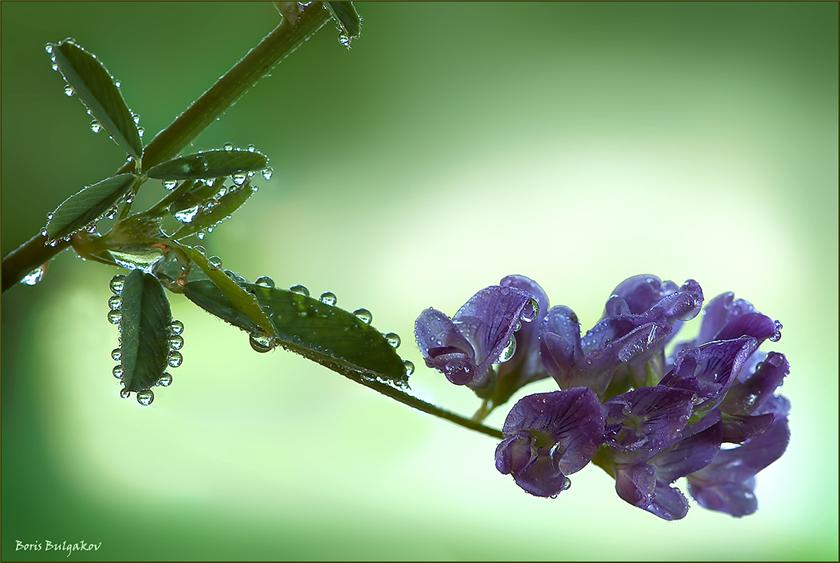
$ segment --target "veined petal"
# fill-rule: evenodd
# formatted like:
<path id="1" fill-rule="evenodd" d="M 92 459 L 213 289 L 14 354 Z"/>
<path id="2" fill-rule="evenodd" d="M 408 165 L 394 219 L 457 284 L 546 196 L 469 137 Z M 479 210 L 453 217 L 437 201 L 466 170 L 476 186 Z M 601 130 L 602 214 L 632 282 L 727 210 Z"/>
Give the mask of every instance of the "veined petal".
<path id="1" fill-rule="evenodd" d="M 499 377 L 517 377 L 514 387 L 518 388 L 527 383 L 546 376 L 540 358 L 539 332 L 542 318 L 547 314 L 549 305 L 548 296 L 539 284 L 526 276 L 516 275 L 508 275 L 500 281 L 500 286 L 514 288 L 524 292 L 533 299 L 537 306 L 533 318 L 527 321 L 529 313 L 527 305 L 523 312 L 522 321 L 520 330 L 515 333 L 517 351 L 512 360 L 499 365 Z"/>
<path id="2" fill-rule="evenodd" d="M 557 382 L 561 388 L 570 388 L 572 372 L 583 357 L 580 341 L 580 324 L 577 316 L 570 308 L 563 306 L 555 306 L 549 310 L 541 323 L 540 330 L 540 353 L 543 365 L 548 372 Z"/>
<path id="3" fill-rule="evenodd" d="M 631 391 L 614 397 L 605 403 L 605 409 L 607 414 L 605 436 L 608 445 L 618 450 L 627 451 L 643 450 L 648 454 L 653 455 L 671 443 L 686 425 L 692 410 L 692 393 L 684 390 L 655 386 Z"/>
<path id="4" fill-rule="evenodd" d="M 771 398 L 776 390 L 782 383 L 784 378 L 790 371 L 789 363 L 784 355 L 776 352 L 770 352 L 756 367 L 754 372 L 748 375 L 746 381 L 735 383 L 728 392 L 721 406 L 724 411 L 737 415 L 747 415 L 761 410 Z"/>

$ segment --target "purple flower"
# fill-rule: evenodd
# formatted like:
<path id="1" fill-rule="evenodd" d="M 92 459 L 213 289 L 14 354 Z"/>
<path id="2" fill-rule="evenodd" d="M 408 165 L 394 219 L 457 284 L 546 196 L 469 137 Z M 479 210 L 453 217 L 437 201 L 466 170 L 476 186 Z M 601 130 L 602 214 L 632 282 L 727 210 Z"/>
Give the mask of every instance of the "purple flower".
<path id="1" fill-rule="evenodd" d="M 567 475 L 577 472 L 589 463 L 601 443 L 604 429 L 604 418 L 601 405 L 593 392 L 585 388 L 578 388 L 565 391 L 533 394 L 518 401 L 509 412 L 503 427 L 504 439 L 496 449 L 496 467 L 502 474 L 512 474 L 515 481 L 522 489 L 533 495 L 543 497 L 553 497 L 569 487 L 570 482 Z"/>
<path id="2" fill-rule="evenodd" d="M 692 411 L 692 393 L 684 390 L 668 388 L 662 385 L 630 391 L 614 397 L 605 403 L 606 415 L 605 440 L 609 447 L 621 452 L 631 452 L 642 451 L 649 457 L 657 453 L 677 439 L 688 421 Z"/>
<path id="3" fill-rule="evenodd" d="M 510 368 L 500 368 L 498 373 L 505 374 L 515 371 L 523 384 L 537 377 L 541 367 L 534 359 L 537 350 L 536 331 L 527 326 L 538 318 L 541 304 L 547 307 L 547 298 L 538 284 L 522 276 L 507 276 L 499 285 L 487 287 L 474 295 L 452 318 L 433 308 L 424 310 L 415 323 L 416 340 L 427 366 L 441 371 L 450 382 L 457 385 L 465 385 L 485 395 L 491 392 L 498 376 L 490 368 L 495 364 L 502 364 L 515 359 Z M 518 342 L 524 347 L 517 353 Z"/>
<path id="4" fill-rule="evenodd" d="M 787 419 L 780 416 L 765 431 L 747 440 L 741 445 L 733 449 L 719 450 L 708 465 L 701 469 L 688 475 L 688 490 L 698 503 L 705 508 L 726 513 L 738 517 L 751 514 L 757 510 L 757 500 L 754 493 L 755 475 L 780 457 L 786 449 L 790 436 Z"/>
<path id="5" fill-rule="evenodd" d="M 698 314 L 703 301 L 702 289 L 693 279 L 678 287 L 671 281 L 663 282 L 656 276 L 644 275 L 630 278 L 617 286 L 607 301 L 602 319 L 581 338 L 578 318 L 570 308 L 563 306 L 552 307 L 541 323 L 541 354 L 544 366 L 562 388 L 586 385 L 602 395 L 617 376 L 619 387 L 655 385 L 661 377 L 664 364 L 664 347 L 684 322 Z"/>

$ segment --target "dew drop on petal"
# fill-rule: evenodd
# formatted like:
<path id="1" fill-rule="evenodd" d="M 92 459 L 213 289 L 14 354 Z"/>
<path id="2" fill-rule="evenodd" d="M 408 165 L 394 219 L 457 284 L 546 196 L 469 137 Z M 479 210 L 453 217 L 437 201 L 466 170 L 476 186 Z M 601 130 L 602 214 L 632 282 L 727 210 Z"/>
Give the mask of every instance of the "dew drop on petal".
<path id="1" fill-rule="evenodd" d="M 298 284 L 293 286 L 289 288 L 289 290 L 294 293 L 308 297 L 310 294 L 308 288 L 302 285 Z"/>
<path id="2" fill-rule="evenodd" d="M 275 283 L 271 277 L 267 276 L 259 276 L 255 281 L 255 285 L 260 287 L 267 288 L 271 289 L 275 287 Z"/>
<path id="3" fill-rule="evenodd" d="M 170 367 L 175 368 L 179 367 L 183 363 L 183 358 L 182 354 L 176 351 L 173 351 L 168 354 L 167 359 L 167 363 Z"/>
<path id="4" fill-rule="evenodd" d="M 327 291 L 322 293 L 320 297 L 320 301 L 325 304 L 332 306 L 336 305 L 337 301 L 337 296 L 333 292 Z"/>
<path id="5" fill-rule="evenodd" d="M 147 406 L 151 404 L 154 400 L 154 393 L 149 389 L 145 389 L 137 392 L 136 397 L 138 403 L 143 406 Z"/>
<path id="6" fill-rule="evenodd" d="M 169 330 L 171 335 L 180 335 L 183 333 L 184 327 L 183 323 L 178 320 L 173 320 L 169 326 Z"/>
<path id="7" fill-rule="evenodd" d="M 387 342 L 391 347 L 395 349 L 399 347 L 401 343 L 400 336 L 395 333 L 388 333 L 384 335 Z"/>
<path id="8" fill-rule="evenodd" d="M 520 319 L 524 322 L 529 323 L 535 320 L 539 314 L 539 304 L 535 299 L 531 298 L 524 308 Z"/>
<path id="9" fill-rule="evenodd" d="M 774 324 L 775 330 L 774 334 L 769 337 L 769 341 L 776 342 L 781 339 L 781 331 L 783 327 L 782 323 L 775 319 Z"/>
<path id="10" fill-rule="evenodd" d="M 42 281 L 46 269 L 44 265 L 40 265 L 31 271 L 26 274 L 20 281 L 21 285 L 32 286 L 36 285 Z"/>
<path id="11" fill-rule="evenodd" d="M 370 324 L 372 321 L 372 313 L 368 310 L 364 308 L 360 308 L 353 311 L 353 314 L 361 321 L 365 324 Z"/>
<path id="12" fill-rule="evenodd" d="M 511 335 L 510 339 L 505 347 L 502 351 L 498 361 L 500 363 L 504 363 L 510 360 L 514 356 L 516 349 L 516 341 L 515 336 Z"/>

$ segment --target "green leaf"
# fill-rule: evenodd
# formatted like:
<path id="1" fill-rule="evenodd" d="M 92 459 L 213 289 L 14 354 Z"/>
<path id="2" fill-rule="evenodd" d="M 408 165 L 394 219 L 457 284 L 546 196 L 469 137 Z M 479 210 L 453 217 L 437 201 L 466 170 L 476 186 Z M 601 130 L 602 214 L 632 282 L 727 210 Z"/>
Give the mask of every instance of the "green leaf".
<path id="1" fill-rule="evenodd" d="M 219 177 L 210 185 L 200 181 L 186 181 L 173 192 L 173 197 L 168 207 L 169 213 L 173 215 L 177 213 L 208 202 L 223 187 L 224 181 L 224 177 Z M 186 189 L 180 189 L 186 185 Z"/>
<path id="2" fill-rule="evenodd" d="M 247 183 L 240 187 L 232 186 L 228 192 L 217 201 L 212 201 L 200 207 L 191 221 L 176 231 L 171 238 L 178 240 L 196 233 L 204 229 L 211 228 L 228 218 L 252 196 L 255 190 Z"/>
<path id="3" fill-rule="evenodd" d="M 52 54 L 61 74 L 82 102 L 90 111 L 94 119 L 109 132 L 112 138 L 132 156 L 138 159 L 142 156 L 143 148 L 138 128 L 113 77 L 94 55 L 76 44 L 73 40 L 66 39 L 52 46 Z"/>
<path id="4" fill-rule="evenodd" d="M 136 179 L 135 175 L 128 173 L 124 173 L 103 180 L 95 184 L 84 188 L 61 203 L 53 213 L 46 227 L 46 236 L 51 240 L 71 235 L 99 219 L 111 209 L 132 187 Z"/>
<path id="5" fill-rule="evenodd" d="M 192 248 L 184 246 L 183 249 L 192 261 L 201 268 L 224 298 L 227 306 L 231 307 L 240 314 L 248 319 L 248 330 L 253 334 L 255 328 L 265 336 L 275 336 L 275 327 L 254 296 L 233 280 L 221 270 L 211 265 L 203 254 Z"/>
<path id="6" fill-rule="evenodd" d="M 324 4 L 340 27 L 343 35 L 347 37 L 348 41 L 360 36 L 361 24 L 361 19 L 352 1 L 327 1 Z"/>
<path id="7" fill-rule="evenodd" d="M 222 149 L 216 149 L 185 156 L 178 157 L 154 166 L 146 172 L 151 178 L 176 180 L 213 178 L 243 173 L 260 171 L 268 167 L 267 157 L 259 152 L 239 149 L 226 150 Z"/>
<path id="8" fill-rule="evenodd" d="M 171 319 L 170 307 L 162 287 L 156 278 L 139 270 L 133 270 L 125 279 L 120 296 L 122 301 L 121 316 L 120 320 L 122 380 L 125 390 L 136 392 L 151 388 L 155 385 L 163 373 L 167 365 L 169 330 Z"/>
<path id="9" fill-rule="evenodd" d="M 402 360 L 380 332 L 363 322 L 351 313 L 309 297 L 286 290 L 267 288 L 251 284 L 243 284 L 245 288 L 254 294 L 271 319 L 276 331 L 276 341 L 285 348 L 300 354 L 337 372 L 352 377 L 374 378 L 398 385 L 407 384 L 407 377 Z M 221 291 L 206 281 L 189 282 L 185 288 L 185 295 L 200 307 L 249 333 L 253 332 L 253 324 L 233 306 Z"/>

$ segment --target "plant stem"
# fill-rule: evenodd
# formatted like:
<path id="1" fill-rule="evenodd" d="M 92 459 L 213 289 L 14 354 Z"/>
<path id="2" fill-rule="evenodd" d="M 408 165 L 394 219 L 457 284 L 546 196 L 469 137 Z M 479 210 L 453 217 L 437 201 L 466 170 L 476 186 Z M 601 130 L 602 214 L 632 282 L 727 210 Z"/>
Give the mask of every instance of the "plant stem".
<path id="1" fill-rule="evenodd" d="M 350 379 L 355 382 L 370 388 L 397 401 L 420 411 L 449 421 L 461 426 L 495 438 L 504 438 L 500 430 L 493 428 L 439 407 L 379 381 L 344 374 Z"/>
<path id="2" fill-rule="evenodd" d="M 295 23 L 284 20 L 171 123 L 168 127 L 158 133 L 144 149 L 143 166 L 147 168 L 171 158 L 184 148 L 240 98 L 244 93 L 269 72 L 272 67 L 292 52 L 327 22 L 331 16 L 320 2 L 315 2 L 304 10 Z M 47 245 L 47 238 L 38 233 L 5 257 L 2 263 L 2 292 L 16 284 L 30 271 L 47 262 L 70 245 L 62 240 L 54 246 Z M 117 173 L 133 171 L 134 162 L 127 162 Z"/>

